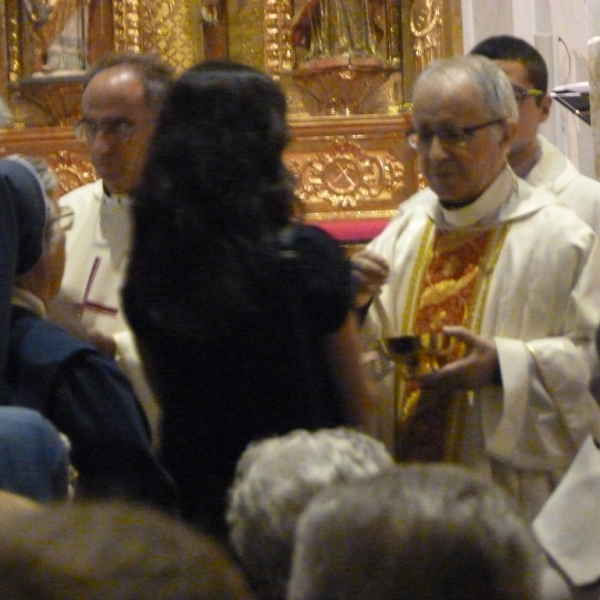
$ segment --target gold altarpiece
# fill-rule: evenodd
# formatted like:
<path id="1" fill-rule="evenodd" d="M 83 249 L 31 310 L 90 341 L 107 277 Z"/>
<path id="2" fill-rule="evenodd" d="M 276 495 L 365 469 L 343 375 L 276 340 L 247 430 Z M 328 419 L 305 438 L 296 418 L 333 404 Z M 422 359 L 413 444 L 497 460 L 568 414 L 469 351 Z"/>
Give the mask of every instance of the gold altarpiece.
<path id="1" fill-rule="evenodd" d="M 357 62 L 337 63 L 336 69 L 328 71 L 326 79 L 319 77 L 315 89 L 308 89 L 298 75 L 306 51 L 292 44 L 292 22 L 301 6 L 294 6 L 294 0 L 5 0 L 0 7 L 0 39 L 6 41 L 0 49 L 0 93 L 13 113 L 13 121 L 0 131 L 0 155 L 19 152 L 45 156 L 58 173 L 63 192 L 96 178 L 85 146 L 76 140 L 71 129 L 78 118 L 84 66 L 108 49 L 157 52 L 180 71 L 205 58 L 230 58 L 256 67 L 279 79 L 288 96 L 293 139 L 285 158 L 298 177 L 298 189 L 308 220 L 329 223 L 357 224 L 346 239 L 368 239 L 371 235 L 359 233 L 363 224 L 390 218 L 399 202 L 414 192 L 420 184 L 413 154 L 407 147 L 405 134 L 410 122 L 410 91 L 416 75 L 433 59 L 462 52 L 460 0 L 378 0 L 378 46 L 386 74 L 371 86 Z M 85 50 L 80 69 L 64 71 L 40 68 L 42 36 L 33 18 L 32 5 L 60 5 L 78 7 Z M 327 104 L 333 98 L 338 104 Z"/>

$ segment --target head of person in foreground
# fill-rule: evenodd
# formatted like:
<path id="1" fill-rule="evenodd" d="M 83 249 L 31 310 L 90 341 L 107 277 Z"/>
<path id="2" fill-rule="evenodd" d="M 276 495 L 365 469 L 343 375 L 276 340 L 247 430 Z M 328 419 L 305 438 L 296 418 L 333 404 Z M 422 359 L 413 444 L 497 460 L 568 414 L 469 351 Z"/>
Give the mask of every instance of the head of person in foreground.
<path id="1" fill-rule="evenodd" d="M 513 511 L 503 491 L 457 466 L 428 464 L 398 467 L 393 470 L 367 480 L 330 487 L 314 498 L 300 518 L 296 532 L 294 555 L 288 594 L 288 600 L 359 600 L 471 600 L 478 597 L 493 600 L 535 600 L 538 596 L 537 550 L 527 526 Z"/>
<path id="2" fill-rule="evenodd" d="M 286 435 L 268 438 L 250 444 L 238 462 L 235 478 L 230 490 L 227 518 L 230 542 L 247 573 L 258 597 L 271 600 L 283 600 L 288 582 L 296 523 L 302 511 L 316 494 L 330 485 L 359 479 L 374 475 L 394 466 L 393 459 L 382 443 L 369 436 L 348 428 L 339 427 L 314 431 L 296 430 Z"/>
<path id="3" fill-rule="evenodd" d="M 182 524 L 150 508 L 115 502 L 82 504 L 64 504 L 37 511 L 28 511 L 0 524 L 0 585 L 3 600 L 147 600 L 153 598 L 164 600 L 251 600 L 244 579 L 225 551 L 214 542 Z"/>

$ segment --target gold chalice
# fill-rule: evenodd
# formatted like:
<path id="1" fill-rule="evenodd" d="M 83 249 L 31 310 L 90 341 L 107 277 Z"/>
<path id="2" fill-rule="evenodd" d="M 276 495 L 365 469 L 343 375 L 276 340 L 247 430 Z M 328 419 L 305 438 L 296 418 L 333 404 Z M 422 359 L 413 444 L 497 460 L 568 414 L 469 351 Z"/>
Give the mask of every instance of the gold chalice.
<path id="1" fill-rule="evenodd" d="M 464 345 L 453 337 L 441 332 L 411 335 L 384 338 L 379 342 L 383 351 L 397 366 L 399 374 L 403 379 L 414 379 L 439 369 L 441 365 L 460 357 L 464 354 Z"/>

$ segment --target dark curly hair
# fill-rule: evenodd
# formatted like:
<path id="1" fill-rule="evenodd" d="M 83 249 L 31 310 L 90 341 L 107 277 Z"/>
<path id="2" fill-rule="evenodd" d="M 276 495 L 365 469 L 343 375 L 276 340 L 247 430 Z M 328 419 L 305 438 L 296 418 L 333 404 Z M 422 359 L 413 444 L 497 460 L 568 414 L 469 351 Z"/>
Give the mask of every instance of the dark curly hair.
<path id="1" fill-rule="evenodd" d="M 129 321 L 145 331 L 157 328 L 190 336 L 206 335 L 217 321 L 224 329 L 234 316 L 250 310 L 264 300 L 264 290 L 270 285 L 268 263 L 276 232 L 291 220 L 294 203 L 293 179 L 283 163 L 282 155 L 290 137 L 286 119 L 286 101 L 283 92 L 271 78 L 258 70 L 238 63 L 210 61 L 191 68 L 174 83 L 165 101 L 158 120 L 134 206 L 134 241 L 124 299 Z"/>

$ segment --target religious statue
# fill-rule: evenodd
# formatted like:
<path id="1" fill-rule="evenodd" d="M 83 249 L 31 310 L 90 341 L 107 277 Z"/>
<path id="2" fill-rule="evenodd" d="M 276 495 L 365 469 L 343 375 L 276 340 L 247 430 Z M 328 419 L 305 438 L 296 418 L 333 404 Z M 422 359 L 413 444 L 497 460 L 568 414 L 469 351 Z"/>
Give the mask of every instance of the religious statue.
<path id="1" fill-rule="evenodd" d="M 23 0 L 25 13 L 32 27 L 35 45 L 34 73 L 49 73 L 59 71 L 80 71 L 86 68 L 86 61 L 85 0 Z"/>
<path id="2" fill-rule="evenodd" d="M 315 60 L 343 58 L 382 59 L 377 45 L 384 31 L 379 21 L 385 0 L 308 0 L 303 8 L 294 18 L 292 24 L 292 42 L 294 46 L 308 48 L 308 53 L 305 60 Z"/>

